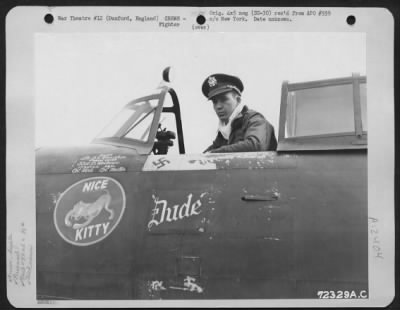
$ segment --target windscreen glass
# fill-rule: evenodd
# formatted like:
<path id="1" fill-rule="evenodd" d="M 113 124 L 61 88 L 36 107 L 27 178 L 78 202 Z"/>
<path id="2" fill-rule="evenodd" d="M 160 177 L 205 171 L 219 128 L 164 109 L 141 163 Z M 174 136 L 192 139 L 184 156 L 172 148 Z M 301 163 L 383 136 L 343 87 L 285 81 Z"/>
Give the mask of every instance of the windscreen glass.
<path id="1" fill-rule="evenodd" d="M 117 114 L 106 128 L 103 129 L 101 133 L 97 137 L 97 139 L 115 137 L 132 139 L 147 142 L 149 137 L 150 130 L 158 103 L 158 99 L 153 99 L 130 104 Z"/>

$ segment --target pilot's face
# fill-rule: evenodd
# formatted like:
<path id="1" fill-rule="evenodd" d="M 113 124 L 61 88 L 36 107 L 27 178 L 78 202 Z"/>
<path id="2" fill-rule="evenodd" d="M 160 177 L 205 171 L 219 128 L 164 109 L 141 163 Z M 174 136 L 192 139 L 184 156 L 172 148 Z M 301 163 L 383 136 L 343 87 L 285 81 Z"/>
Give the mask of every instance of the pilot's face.
<path id="1" fill-rule="evenodd" d="M 220 94 L 215 96 L 211 99 L 213 103 L 213 107 L 218 117 L 223 123 L 227 123 L 229 119 L 229 118 L 234 110 L 240 102 L 241 98 L 240 97 L 236 92 L 233 91 Z"/>

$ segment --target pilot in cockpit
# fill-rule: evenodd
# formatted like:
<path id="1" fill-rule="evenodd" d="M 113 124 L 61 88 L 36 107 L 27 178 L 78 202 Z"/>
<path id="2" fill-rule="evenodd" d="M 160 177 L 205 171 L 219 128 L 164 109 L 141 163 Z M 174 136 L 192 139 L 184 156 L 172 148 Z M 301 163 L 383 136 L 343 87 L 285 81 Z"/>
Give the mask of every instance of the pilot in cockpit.
<path id="1" fill-rule="evenodd" d="M 202 91 L 208 100 L 212 101 L 214 110 L 219 120 L 217 137 L 209 147 L 204 152 L 216 153 L 239 152 L 272 151 L 276 150 L 277 144 L 273 127 L 265 118 L 262 114 L 250 109 L 242 102 L 241 97 L 244 87 L 242 81 L 237 77 L 225 74 L 212 74 L 203 82 Z"/>

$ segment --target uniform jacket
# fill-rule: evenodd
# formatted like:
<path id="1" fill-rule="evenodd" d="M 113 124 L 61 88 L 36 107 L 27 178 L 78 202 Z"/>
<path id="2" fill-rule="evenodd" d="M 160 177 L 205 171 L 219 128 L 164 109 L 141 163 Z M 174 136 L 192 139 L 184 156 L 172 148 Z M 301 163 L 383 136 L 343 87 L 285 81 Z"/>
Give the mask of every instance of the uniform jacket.
<path id="1" fill-rule="evenodd" d="M 205 152 L 219 153 L 234 152 L 244 152 L 267 151 L 276 150 L 277 144 L 277 140 L 276 140 L 273 126 L 265 119 L 263 115 L 253 110 L 249 109 L 245 106 L 239 115 L 231 124 L 232 128 L 228 141 L 224 138 L 220 132 L 218 132 L 217 136 L 212 145 L 207 148 Z"/>

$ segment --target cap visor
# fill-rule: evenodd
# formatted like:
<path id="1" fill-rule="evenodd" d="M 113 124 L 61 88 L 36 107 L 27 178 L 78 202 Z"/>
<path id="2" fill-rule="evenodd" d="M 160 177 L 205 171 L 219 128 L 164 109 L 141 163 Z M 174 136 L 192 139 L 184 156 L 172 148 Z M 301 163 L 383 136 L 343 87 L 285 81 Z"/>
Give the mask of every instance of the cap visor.
<path id="1" fill-rule="evenodd" d="M 223 87 L 225 88 L 222 88 L 216 89 L 210 92 L 208 96 L 208 98 L 209 100 L 216 96 L 217 95 L 228 92 L 233 91 L 235 91 L 235 89 L 229 88 Z"/>

